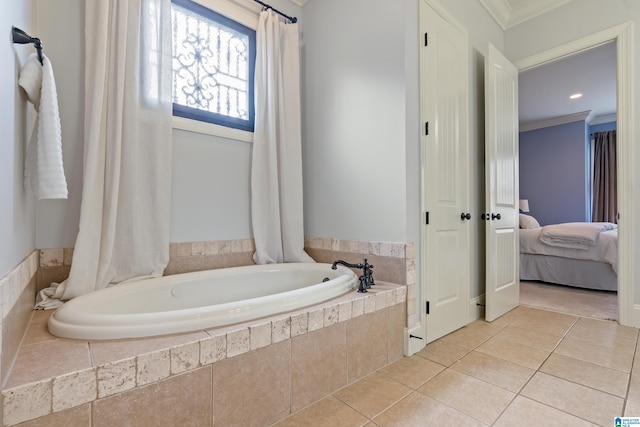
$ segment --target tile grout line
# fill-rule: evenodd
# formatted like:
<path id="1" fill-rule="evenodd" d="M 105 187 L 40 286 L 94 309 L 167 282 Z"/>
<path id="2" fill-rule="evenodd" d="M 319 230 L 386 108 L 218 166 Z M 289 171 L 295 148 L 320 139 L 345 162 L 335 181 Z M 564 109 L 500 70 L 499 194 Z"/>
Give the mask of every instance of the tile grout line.
<path id="1" fill-rule="evenodd" d="M 569 339 L 568 335 L 570 332 L 582 318 L 588 318 L 588 317 L 567 313 L 556 312 L 558 313 L 568 315 L 576 318 L 566 330 L 555 345 L 549 352 L 548 356 L 540 364 L 521 388 L 515 393 L 513 398 L 492 424 L 493 426 L 511 405 L 517 396 L 521 396 L 528 399 L 530 398 L 522 395 L 521 393 L 527 385 L 538 372 L 539 374 L 541 368 L 565 339 Z M 455 362 L 437 375 L 439 375 L 448 369 L 453 369 L 452 366 L 460 360 L 478 348 L 483 344 L 500 333 L 513 324 L 514 319 L 489 338 L 485 340 L 463 355 Z M 531 399 L 542 405 L 552 408 L 573 417 L 592 423 L 592 422 L 581 417 L 538 401 L 534 399 Z M 605 393 L 618 398 L 621 397 L 598 389 L 561 378 L 560 379 L 598 391 Z M 634 347 L 634 357 L 637 350 L 638 340 L 637 333 L 636 336 L 636 347 Z M 545 310 L 537 307 L 528 307 L 526 308 L 531 308 L 537 310 Z M 623 399 L 623 404 L 626 404 L 626 398 Z M 480 380 L 492 384 L 484 380 L 477 378 Z M 627 385 L 627 397 L 629 387 Z M 443 402 L 442 403 L 451 408 L 450 406 Z M 629 375 L 629 382 L 631 378 L 631 374 Z M 429 381 L 437 376 L 432 377 Z M 632 360 L 632 368 L 634 362 Z M 593 362 L 585 362 L 589 364 Z M 624 405 L 623 407 L 623 414 L 624 412 Z"/>
<path id="2" fill-rule="evenodd" d="M 555 350 L 566 337 L 570 330 L 575 326 L 582 316 L 579 316 L 566 313 L 559 313 L 571 316 L 576 318 L 560 338 L 554 347 L 549 353 L 549 355 L 544 359 L 525 383 L 514 395 L 513 399 L 508 403 L 491 425 L 495 424 L 518 396 L 521 396 L 528 399 L 528 397 L 520 395 L 522 391 L 540 369 L 551 356 Z M 445 369 L 429 380 L 430 381 L 449 369 L 453 369 L 452 366 L 478 348 L 483 344 L 496 336 L 502 332 L 513 323 L 517 319 L 513 319 L 506 325 L 497 332 L 470 350 Z M 530 399 L 546 406 L 557 410 L 574 417 L 584 419 L 572 414 L 570 414 L 562 410 L 548 405 L 542 402 L 539 402 L 534 399 Z M 482 379 L 478 378 L 472 376 L 472 377 L 491 385 L 497 386 L 496 385 Z M 456 411 L 456 409 L 436 399 L 439 402 Z M 535 307 L 527 307 L 539 310 L 545 310 Z M 477 419 L 467 414 L 464 414 L 471 417 Z M 504 387 L 496 386 L 498 387 L 502 388 Z M 481 422 L 483 421 L 479 420 L 477 421 Z M 592 421 L 586 420 L 584 420 L 590 422 Z"/>
<path id="3" fill-rule="evenodd" d="M 622 414 L 619 416 L 624 416 L 628 402 L 629 393 L 634 370 L 635 366 L 635 358 L 638 351 L 638 333 L 636 330 L 636 344 L 634 348 L 633 356 L 631 364 L 631 368 L 629 373 L 629 377 L 627 383 L 626 391 L 623 400 Z"/>
<path id="4" fill-rule="evenodd" d="M 518 316 L 514 319 L 512 319 L 503 327 L 466 352 L 455 361 L 447 366 L 423 356 L 416 354 L 416 356 L 440 365 L 444 366 L 444 369 L 431 377 L 426 381 L 415 387 L 406 384 L 381 371 L 384 367 L 376 370 L 364 377 L 358 380 L 358 382 L 370 375 L 379 373 L 392 380 L 409 387 L 411 391 L 396 402 L 388 406 L 378 413 L 371 417 L 365 415 L 349 404 L 335 395 L 336 391 L 330 395 L 364 417 L 374 425 L 378 425 L 373 420 L 373 419 L 387 412 L 408 398 L 415 393 L 422 393 L 417 390 L 425 384 L 441 375 L 448 370 L 454 370 L 453 366 L 482 345 L 501 333 L 515 322 L 520 316 Z M 521 394 L 536 374 L 542 372 L 541 368 L 549 359 L 566 339 L 571 339 L 567 336 L 576 326 L 581 319 L 590 319 L 588 317 L 566 313 L 562 313 L 576 318 L 567 328 L 558 341 L 548 353 L 548 354 L 517 392 L 511 392 L 515 395 L 490 425 L 495 425 L 513 403 L 518 396 L 528 399 L 577 419 L 592 423 L 592 422 L 580 416 L 569 413 L 563 410 L 528 397 Z M 638 333 L 636 330 L 633 358 L 631 362 L 631 370 L 627 384 L 626 393 L 623 399 L 623 414 L 626 407 L 629 392 L 631 377 L 635 362 L 635 356 L 638 350 Z M 559 377 L 551 374 L 547 374 L 566 381 L 620 398 L 621 397 L 608 392 Z M 462 415 L 478 420 L 476 418 L 444 403 L 437 399 L 433 399 Z M 504 387 L 498 386 L 480 378 L 477 379 L 484 382 L 504 389 Z M 345 388 L 356 383 L 357 381 L 342 387 Z M 599 364 L 592 362 L 584 362 L 600 366 Z M 533 307 L 536 310 L 545 310 Z"/>
<path id="5" fill-rule="evenodd" d="M 544 359 L 518 391 L 510 402 L 496 419 L 492 425 L 494 425 L 506 411 L 511 405 L 516 398 L 520 396 L 527 399 L 537 402 L 545 406 L 555 409 L 564 413 L 571 416 L 575 416 L 577 418 L 581 418 L 571 414 L 564 411 L 546 404 L 530 398 L 521 394 L 522 392 L 531 381 L 536 374 L 539 373 L 541 368 L 548 360 L 561 343 L 566 337 L 569 332 L 575 325 L 579 320 L 581 316 L 576 316 L 576 320 L 568 327 L 563 336 L 562 335 L 556 344 L 549 352 L 548 356 Z M 541 310 L 543 309 L 532 307 L 535 309 Z M 561 314 L 567 314 L 566 312 Z M 591 421 L 585 420 L 589 422 Z"/>
<path id="6" fill-rule="evenodd" d="M 492 426 L 496 424 L 507 410 L 513 403 L 518 396 L 521 396 L 521 392 L 531 380 L 536 373 L 537 373 L 539 369 L 550 356 L 552 353 L 551 351 L 545 359 L 540 365 L 527 380 L 519 389 L 517 392 L 515 392 L 513 397 L 500 413 L 490 425 Z M 503 332 L 507 328 L 513 324 L 514 320 L 512 320 L 502 328 L 494 335 L 490 338 L 492 338 Z M 531 308 L 529 306 L 529 311 Z M 479 346 L 475 347 L 478 348 Z"/>
<path id="7" fill-rule="evenodd" d="M 551 351 L 548 357 L 541 364 L 534 373 L 516 395 L 521 396 L 521 390 L 522 391 L 531 380 L 535 374 L 540 372 L 558 379 L 591 389 L 617 398 L 621 398 L 620 396 L 586 385 L 582 384 L 551 374 L 539 371 L 540 369 L 565 339 L 572 339 L 567 336 L 581 319 L 593 319 L 589 317 L 576 315 L 568 313 L 557 312 L 562 314 L 566 314 L 577 317 L 576 322 L 575 320 Z M 634 359 L 632 359 L 632 366 L 629 377 L 625 398 L 622 398 L 623 404 L 622 413 L 624 414 L 628 393 L 635 356 L 637 349 L 638 339 L 638 335 L 636 331 L 636 344 L 634 347 Z M 549 405 L 543 402 L 522 395 L 522 397 L 530 399 L 543 405 L 554 409 L 564 413 L 570 416 L 578 418 L 590 423 L 595 423 L 592 421 L 584 418 L 567 412 L 561 409 Z M 593 362 L 581 361 L 581 362 L 592 364 L 596 366 L 606 367 Z M 608 322 L 608 320 L 602 319 L 595 319 L 595 320 Z M 615 323 L 619 325 L 619 324 L 616 320 Z M 613 369 L 617 371 L 617 369 L 611 368 L 608 369 Z M 540 308 L 535 309 L 544 310 Z"/>

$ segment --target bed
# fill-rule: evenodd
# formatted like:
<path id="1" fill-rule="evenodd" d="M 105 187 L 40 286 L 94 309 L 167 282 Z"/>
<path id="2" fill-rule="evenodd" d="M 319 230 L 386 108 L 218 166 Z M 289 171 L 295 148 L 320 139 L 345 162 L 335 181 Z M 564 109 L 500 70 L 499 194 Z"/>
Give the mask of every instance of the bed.
<path id="1" fill-rule="evenodd" d="M 583 288 L 612 291 L 617 291 L 617 225 L 610 223 L 570 223 L 549 225 L 541 227 L 531 215 L 520 214 L 520 279 L 540 281 Z"/>

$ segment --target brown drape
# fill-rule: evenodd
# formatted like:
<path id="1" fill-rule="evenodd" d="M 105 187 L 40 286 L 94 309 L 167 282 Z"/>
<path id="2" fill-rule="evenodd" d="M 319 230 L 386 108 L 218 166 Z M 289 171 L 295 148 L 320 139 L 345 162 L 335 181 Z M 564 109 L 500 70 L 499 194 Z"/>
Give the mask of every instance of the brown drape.
<path id="1" fill-rule="evenodd" d="M 593 194 L 592 222 L 598 222 L 603 221 L 608 222 L 617 223 L 617 181 L 616 158 L 616 130 L 611 131 L 601 132 L 594 133 L 594 171 Z"/>

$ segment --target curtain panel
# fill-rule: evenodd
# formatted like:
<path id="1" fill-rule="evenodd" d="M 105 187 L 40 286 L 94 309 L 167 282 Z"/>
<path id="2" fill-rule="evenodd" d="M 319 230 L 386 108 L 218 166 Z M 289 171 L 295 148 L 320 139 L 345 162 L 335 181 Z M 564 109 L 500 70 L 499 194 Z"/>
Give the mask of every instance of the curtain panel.
<path id="1" fill-rule="evenodd" d="M 141 277 L 161 276 L 169 260 L 169 238 L 171 171 L 171 118 L 172 114 L 171 85 L 171 0 L 86 0 L 85 12 L 85 110 L 83 186 L 79 229 L 69 278 L 59 286 L 55 284 L 41 293 L 38 308 L 53 308 L 65 300 L 118 283 Z"/>
<path id="2" fill-rule="evenodd" d="M 593 196 L 592 222 L 606 222 L 617 223 L 617 169 L 616 164 L 617 160 L 616 147 L 617 136 L 615 131 L 598 132 L 594 134 L 594 163 Z"/>
<path id="3" fill-rule="evenodd" d="M 256 248 L 253 260 L 258 264 L 289 262 L 315 262 L 304 251 L 303 202 L 301 138 L 299 33 L 298 24 L 286 24 L 271 10 L 261 11 L 256 37 L 255 98 L 255 125 L 251 172 L 251 208 L 253 232 Z"/>

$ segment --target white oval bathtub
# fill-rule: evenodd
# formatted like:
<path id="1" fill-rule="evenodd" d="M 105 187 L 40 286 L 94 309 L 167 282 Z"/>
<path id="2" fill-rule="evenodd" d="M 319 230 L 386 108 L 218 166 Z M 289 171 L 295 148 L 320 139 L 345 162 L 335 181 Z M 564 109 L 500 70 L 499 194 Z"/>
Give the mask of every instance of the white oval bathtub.
<path id="1" fill-rule="evenodd" d="M 50 332 L 58 337 L 91 340 L 97 340 L 146 337 L 214 328 L 285 312 L 320 303 L 350 291 L 356 286 L 357 278 L 353 271 L 340 266 L 337 270 L 332 270 L 330 264 L 290 263 L 227 268 L 166 276 L 118 285 L 77 297 L 67 302 L 50 317 L 48 325 Z"/>

